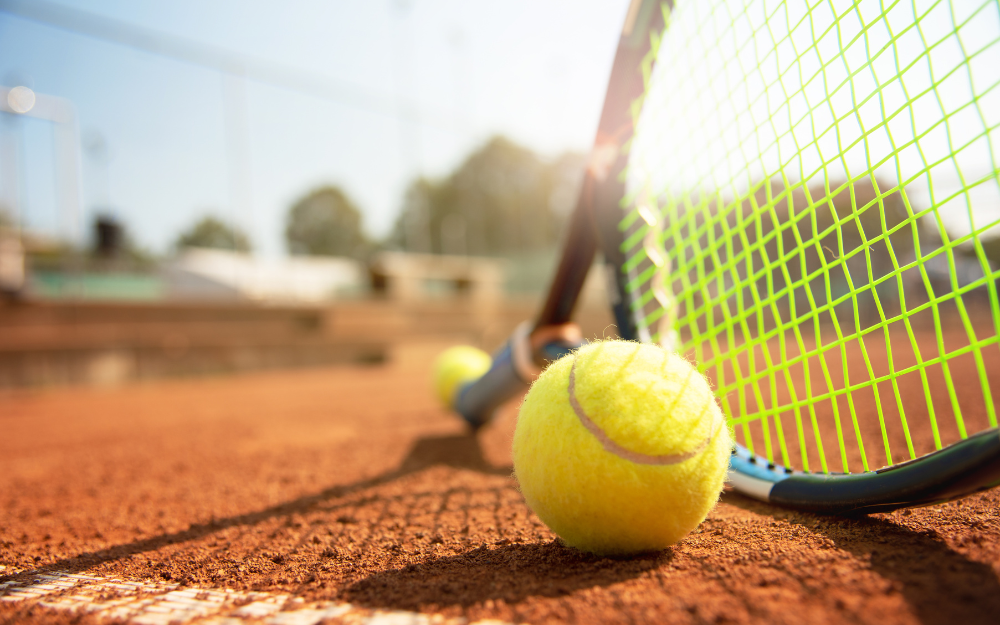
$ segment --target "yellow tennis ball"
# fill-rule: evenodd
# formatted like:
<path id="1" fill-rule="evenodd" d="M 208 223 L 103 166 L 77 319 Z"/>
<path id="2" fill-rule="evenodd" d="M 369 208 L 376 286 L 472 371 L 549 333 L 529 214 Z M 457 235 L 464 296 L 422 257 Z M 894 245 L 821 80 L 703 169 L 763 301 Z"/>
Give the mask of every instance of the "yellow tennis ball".
<path id="1" fill-rule="evenodd" d="M 436 360 L 434 366 L 434 383 L 435 393 L 444 406 L 449 408 L 453 407 L 456 392 L 463 383 L 476 379 L 488 371 L 492 363 L 491 356 L 482 350 L 469 346 L 455 346 L 444 351 Z"/>
<path id="2" fill-rule="evenodd" d="M 587 346 L 552 363 L 533 384 L 520 409 L 513 441 L 514 472 L 526 501 L 535 513 L 568 545 L 604 556 L 661 550 L 673 544 L 699 525 L 717 502 L 725 480 L 732 444 L 730 433 L 707 380 L 683 358 L 658 346 L 624 341 L 602 341 Z"/>

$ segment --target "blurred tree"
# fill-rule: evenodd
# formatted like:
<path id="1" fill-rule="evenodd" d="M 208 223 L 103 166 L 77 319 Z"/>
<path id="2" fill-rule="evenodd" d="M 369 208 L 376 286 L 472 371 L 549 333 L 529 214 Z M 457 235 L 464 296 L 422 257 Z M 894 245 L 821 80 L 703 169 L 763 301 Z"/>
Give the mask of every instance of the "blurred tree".
<path id="1" fill-rule="evenodd" d="M 205 216 L 190 229 L 179 236 L 175 243 L 175 248 L 180 249 L 191 247 L 197 247 L 234 250 L 240 252 L 248 252 L 252 249 L 249 240 L 245 234 L 236 227 L 229 225 L 214 217 Z"/>
<path id="2" fill-rule="evenodd" d="M 137 270 L 142 271 L 152 269 L 157 261 L 154 256 L 142 247 L 134 240 L 125 224 L 120 219 L 107 212 L 96 214 L 92 226 L 92 239 L 86 265 L 99 270 Z"/>
<path id="3" fill-rule="evenodd" d="M 292 254 L 346 256 L 363 256 L 368 245 L 361 228 L 361 213 L 354 203 L 340 188 L 333 186 L 325 186 L 311 192 L 291 207 L 287 216 L 285 234 L 287 247 Z"/>
<path id="4" fill-rule="evenodd" d="M 100 214 L 95 217 L 93 225 L 94 247 L 94 254 L 99 257 L 108 258 L 114 258 L 119 256 L 125 247 L 126 239 L 124 225 L 116 218 L 107 214 Z"/>
<path id="5" fill-rule="evenodd" d="M 996 236 L 989 238 L 982 238 L 981 243 L 986 258 L 996 265 L 1000 266 L 1000 237 Z M 975 250 L 970 246 L 966 253 L 971 256 L 975 256 Z"/>
<path id="6" fill-rule="evenodd" d="M 901 273 L 899 268 L 913 261 L 917 242 L 923 255 L 940 246 L 907 207 L 902 187 L 872 176 L 850 182 L 837 179 L 810 183 L 799 181 L 787 187 L 778 179 L 758 181 L 744 201 L 734 205 L 716 196 L 693 195 L 683 210 L 695 211 L 695 215 L 677 236 L 696 242 L 695 248 L 706 251 L 682 261 L 688 268 L 690 284 L 698 284 L 703 275 L 719 275 L 720 286 L 731 280 L 742 287 L 726 291 L 735 310 L 747 302 L 766 301 L 758 320 L 770 327 L 796 316 L 812 314 L 819 308 L 821 318 L 829 319 L 831 302 L 839 302 L 833 310 L 844 319 L 857 317 L 863 328 L 880 320 L 882 314 L 898 314 L 904 297 L 911 306 L 930 297 L 916 269 Z M 721 321 L 727 306 L 715 306 Z"/>
<path id="7" fill-rule="evenodd" d="M 503 137 L 495 137 L 468 157 L 449 177 L 438 181 L 422 178 L 415 180 L 405 194 L 402 209 L 391 237 L 391 243 L 408 251 L 451 254 L 506 255 L 535 252 L 553 247 L 561 234 L 565 221 L 575 202 L 585 165 L 585 157 L 568 153 L 553 161 L 544 161 L 532 152 Z"/>

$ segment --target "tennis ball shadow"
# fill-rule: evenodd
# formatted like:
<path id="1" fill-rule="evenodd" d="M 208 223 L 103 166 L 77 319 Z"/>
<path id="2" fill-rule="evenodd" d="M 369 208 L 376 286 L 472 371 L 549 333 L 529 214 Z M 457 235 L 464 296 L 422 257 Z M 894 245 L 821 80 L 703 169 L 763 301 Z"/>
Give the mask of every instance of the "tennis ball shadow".
<path id="1" fill-rule="evenodd" d="M 458 555 L 433 559 L 399 569 L 379 572 L 356 582 L 345 588 L 339 597 L 354 604 L 375 608 L 415 610 L 453 606 L 467 607 L 488 600 L 517 604 L 531 597 L 561 597 L 581 589 L 606 586 L 638 577 L 649 570 L 659 567 L 673 558 L 672 550 L 620 559 L 596 556 L 572 549 L 553 541 L 547 543 L 509 544 L 498 546 L 482 546 Z"/>
<path id="2" fill-rule="evenodd" d="M 792 524 L 800 525 L 831 540 L 836 547 L 870 563 L 871 569 L 885 579 L 892 580 L 920 622 L 926 625 L 946 625 L 980 623 L 995 623 L 1000 610 L 1000 581 L 990 564 L 974 561 L 950 547 L 934 529 L 916 530 L 894 521 L 892 517 L 881 515 L 832 516 L 798 512 L 763 503 L 730 491 L 723 494 L 722 501 L 749 511 L 784 520 Z M 914 510 L 910 515 L 922 513 Z"/>
<path id="3" fill-rule="evenodd" d="M 421 438 L 415 442 L 399 466 L 392 474 L 396 477 L 434 466 L 446 466 L 497 475 L 511 475 L 512 466 L 496 466 L 489 463 L 484 456 L 479 439 L 474 433 Z"/>

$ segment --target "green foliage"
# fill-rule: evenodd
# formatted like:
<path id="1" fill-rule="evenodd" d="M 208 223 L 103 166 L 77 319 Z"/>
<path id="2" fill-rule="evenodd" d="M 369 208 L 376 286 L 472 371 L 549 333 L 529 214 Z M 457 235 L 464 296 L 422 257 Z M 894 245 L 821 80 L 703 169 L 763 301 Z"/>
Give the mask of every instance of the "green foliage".
<path id="1" fill-rule="evenodd" d="M 911 215 L 902 190 L 883 180 L 867 178 L 852 182 L 830 180 L 827 184 L 798 182 L 787 187 L 775 179 L 757 182 L 741 200 L 695 195 L 676 205 L 668 205 L 665 222 L 676 227 L 665 235 L 667 249 L 683 250 L 672 258 L 677 269 L 687 274 L 688 284 L 713 284 L 700 297 L 720 298 L 710 308 L 720 323 L 728 310 L 764 301 L 754 319 L 770 327 L 779 320 L 800 316 L 835 301 L 847 319 L 857 304 L 862 326 L 879 321 L 879 307 L 887 315 L 901 309 L 903 292 L 910 307 L 925 301 L 946 286 L 933 268 L 927 285 L 916 268 L 900 269 L 940 249 L 942 242 L 932 225 Z"/>
<path id="2" fill-rule="evenodd" d="M 892 186 L 883 181 L 863 179 L 852 184 L 831 181 L 829 190 L 821 186 L 801 186 L 787 191 L 774 181 L 760 186 L 749 203 L 761 208 L 774 201 L 773 211 L 749 208 L 744 212 L 754 216 L 741 227 L 749 226 L 748 237 L 751 242 L 759 236 L 769 261 L 778 263 L 771 283 L 785 284 L 784 272 L 795 282 L 832 264 L 837 266 L 832 275 L 857 283 L 869 283 L 867 272 L 871 268 L 873 280 L 895 271 L 893 258 L 906 258 L 914 249 L 914 241 L 920 237 L 918 221 L 911 218 L 899 190 L 886 193 Z"/>
<path id="3" fill-rule="evenodd" d="M 340 189 L 334 186 L 326 186 L 313 191 L 298 201 L 289 211 L 286 221 L 285 235 L 287 247 L 292 254 L 343 256 L 363 256 L 369 245 L 361 229 L 361 215 L 359 210 L 350 198 Z"/>
<path id="4" fill-rule="evenodd" d="M 179 250 L 188 247 L 196 247 L 232 250 L 240 252 L 249 252 L 251 247 L 248 237 L 239 229 L 211 216 L 205 216 L 190 229 L 180 235 L 175 243 L 175 248 Z"/>
<path id="5" fill-rule="evenodd" d="M 154 269 L 156 265 L 156 259 L 149 251 L 144 249 L 135 241 L 126 225 L 117 219 L 104 214 L 96 216 L 93 223 L 93 239 L 91 247 L 87 252 L 84 266 L 100 271 L 146 271 Z M 117 229 L 114 240 L 104 242 L 112 244 L 111 248 L 102 249 L 100 242 L 100 231 L 102 223 L 105 228 L 110 224 Z"/>
<path id="6" fill-rule="evenodd" d="M 452 254 L 505 255 L 531 253 L 553 248 L 562 232 L 565 221 L 575 202 L 584 168 L 584 157 L 574 154 L 566 154 L 551 162 L 543 160 L 529 150 L 501 137 L 495 137 L 468 157 L 452 174 L 441 180 L 417 179 L 408 188 L 390 243 L 409 251 Z"/>
<path id="7" fill-rule="evenodd" d="M 1000 236 L 992 236 L 984 235 L 978 241 L 983 251 L 986 261 L 995 267 L 1000 266 Z M 961 254 L 973 262 L 979 263 L 978 253 L 975 245 L 971 242 L 967 242 L 958 248 Z"/>
<path id="8" fill-rule="evenodd" d="M 70 241 L 27 231 L 21 232 L 21 239 L 25 249 L 28 265 L 32 271 L 37 271 L 58 273 L 62 272 L 125 273 L 139 274 L 153 272 L 157 269 L 159 260 L 155 254 L 144 248 L 132 236 L 128 227 L 124 223 L 114 220 L 120 229 L 114 249 L 100 249 L 98 242 L 97 224 L 101 217 L 96 217 L 92 223 L 91 240 L 82 246 L 75 245 Z"/>
<path id="9" fill-rule="evenodd" d="M 1000 236 L 987 239 L 982 239 L 981 244 L 986 258 L 988 259 L 997 265 L 1000 265 Z"/>

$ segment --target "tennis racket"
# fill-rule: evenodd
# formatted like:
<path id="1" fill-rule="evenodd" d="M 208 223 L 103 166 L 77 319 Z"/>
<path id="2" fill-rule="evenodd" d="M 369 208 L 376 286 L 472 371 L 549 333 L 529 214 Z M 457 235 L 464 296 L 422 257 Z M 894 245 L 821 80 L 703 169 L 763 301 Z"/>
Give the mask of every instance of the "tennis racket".
<path id="1" fill-rule="evenodd" d="M 495 356 L 491 370 L 456 394 L 455 409 L 475 428 L 487 422 L 498 405 L 523 391 L 543 365 L 582 344 L 571 314 L 597 251 L 603 255 L 618 332 L 625 339 L 657 343 L 686 354 L 711 381 L 737 442 L 730 464 L 729 484 L 743 495 L 789 507 L 828 513 L 873 512 L 946 501 L 1000 484 L 1000 443 L 995 404 L 1000 398 L 1000 91 L 1000 7 L 996 0 L 861 0 L 856 2 L 740 0 L 634 1 L 628 11 L 585 181 L 551 288 L 537 320 L 521 327 Z"/>

